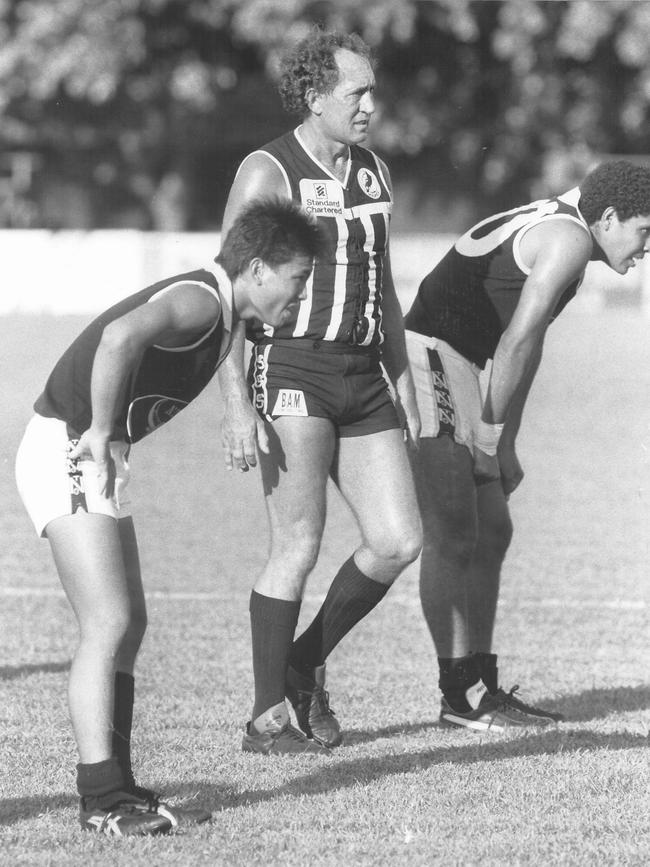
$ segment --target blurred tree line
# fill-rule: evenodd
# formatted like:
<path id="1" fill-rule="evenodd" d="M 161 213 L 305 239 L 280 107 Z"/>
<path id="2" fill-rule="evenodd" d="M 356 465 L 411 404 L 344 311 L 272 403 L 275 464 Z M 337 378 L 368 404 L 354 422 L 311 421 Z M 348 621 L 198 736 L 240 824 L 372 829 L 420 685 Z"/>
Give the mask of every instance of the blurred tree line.
<path id="1" fill-rule="evenodd" d="M 650 3 L 645 0 L 353 0 L 0 0 L 0 225 L 59 227 L 127 227 L 198 230 L 218 227 L 236 166 L 245 153 L 290 128 L 295 122 L 283 113 L 275 88 L 279 58 L 287 45 L 307 34 L 313 25 L 356 31 L 372 46 L 377 60 L 378 102 L 370 145 L 389 161 L 397 194 L 396 229 L 454 231 L 495 207 L 512 207 L 518 200 L 568 188 L 603 154 L 645 154 L 650 142 Z"/>

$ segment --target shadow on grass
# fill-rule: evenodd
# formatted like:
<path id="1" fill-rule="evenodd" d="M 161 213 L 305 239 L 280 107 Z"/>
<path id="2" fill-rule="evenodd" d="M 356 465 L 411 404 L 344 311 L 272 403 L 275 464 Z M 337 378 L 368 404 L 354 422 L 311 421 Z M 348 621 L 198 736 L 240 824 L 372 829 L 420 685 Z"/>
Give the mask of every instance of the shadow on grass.
<path id="1" fill-rule="evenodd" d="M 555 730 L 543 734 L 531 735 L 511 740 L 501 740 L 491 743 L 476 741 L 466 746 L 441 748 L 376 757 L 365 757 L 348 761 L 343 760 L 330 764 L 329 760 L 323 759 L 313 773 L 302 775 L 272 790 L 245 791 L 220 804 L 221 809 L 249 806 L 283 796 L 317 795 L 370 783 L 394 775 L 412 773 L 445 763 L 466 764 L 494 762 L 539 755 L 570 754 L 601 750 L 626 750 L 650 746 L 650 740 L 644 736 L 626 733 L 614 734 L 597 734 L 589 730 L 560 731 Z M 205 803 L 210 803 L 211 793 L 203 789 L 199 794 Z M 212 810 L 219 809 L 213 801 Z M 337 751 L 335 756 L 341 756 L 343 751 Z"/>
<path id="2" fill-rule="evenodd" d="M 47 796 L 35 796 L 0 799 L 0 827 L 13 824 L 24 819 L 34 818 L 54 810 L 71 808 L 78 809 L 78 798 L 70 794 L 58 794 Z"/>
<path id="3" fill-rule="evenodd" d="M 423 732 L 430 729 L 438 729 L 441 725 L 436 721 L 423 721 L 418 723 L 398 724 L 371 730 L 354 730 L 344 729 L 345 746 L 350 746 L 375 741 L 384 738 L 389 738 L 397 736 L 401 736 Z"/>
<path id="4" fill-rule="evenodd" d="M 595 688 L 565 698 L 548 705 L 553 710 L 557 709 L 565 715 L 567 721 L 582 722 L 602 718 L 614 713 L 633 712 L 650 708 L 650 684 L 631 687 Z M 543 708 L 547 706 L 542 703 Z"/>
<path id="5" fill-rule="evenodd" d="M 606 717 L 610 715 L 650 709 L 650 684 L 630 687 L 595 688 L 561 698 L 536 700 L 530 703 L 545 709 L 563 714 L 566 722 L 585 722 Z M 440 726 L 436 721 L 425 721 L 418 723 L 388 726 L 371 730 L 345 730 L 345 743 L 349 746 L 401 735 L 409 734 Z M 526 702 L 526 696 L 521 694 L 521 700 Z"/>
<path id="6" fill-rule="evenodd" d="M 38 673 L 57 673 L 69 671 L 71 663 L 69 660 L 64 662 L 55 662 L 26 664 L 14 666 L 0 666 L 0 680 L 11 680 Z"/>
<path id="7" fill-rule="evenodd" d="M 630 733 L 598 734 L 590 730 L 554 731 L 506 740 L 501 739 L 489 742 L 474 739 L 468 745 L 427 749 L 413 752 L 345 760 L 345 748 L 336 751 L 334 759 L 305 759 L 311 770 L 274 789 L 236 791 L 233 786 L 209 782 L 205 780 L 179 783 L 169 782 L 163 786 L 164 792 L 174 792 L 174 801 L 201 804 L 216 813 L 225 809 L 244 808 L 285 796 L 295 797 L 314 796 L 372 783 L 392 776 L 423 771 L 437 765 L 487 763 L 540 755 L 565 755 L 601 750 L 626 750 L 650 746 L 650 738 Z M 76 822 L 77 797 L 71 793 L 55 795 L 0 799 L 0 827 L 39 816 L 54 810 L 70 810 L 70 822 Z M 427 723 L 403 727 L 391 727 L 381 731 L 413 732 L 428 728 Z M 276 758 L 259 757 L 260 762 L 284 761 Z M 250 776 L 255 777 L 256 766 L 252 758 Z M 297 770 L 305 767 L 301 759 L 295 759 Z"/>
<path id="8" fill-rule="evenodd" d="M 12 825 L 20 821 L 35 818 L 57 810 L 68 811 L 64 821 L 77 826 L 79 799 L 75 793 L 60 793 L 47 796 L 34 796 L 0 799 L 0 827 Z M 229 805 L 238 800 L 232 786 L 219 785 L 203 780 L 197 782 L 178 784 L 173 788 L 174 794 L 169 801 L 186 802 L 188 806 L 201 805 L 213 810 L 223 809 L 224 802 Z M 172 784 L 164 786 L 164 791 L 172 793 Z"/>

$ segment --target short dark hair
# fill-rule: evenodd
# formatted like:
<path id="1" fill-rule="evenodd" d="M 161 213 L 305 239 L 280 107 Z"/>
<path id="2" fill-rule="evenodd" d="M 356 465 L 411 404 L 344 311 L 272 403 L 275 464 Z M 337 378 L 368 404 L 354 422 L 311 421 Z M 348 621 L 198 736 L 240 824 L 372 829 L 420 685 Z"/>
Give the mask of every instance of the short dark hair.
<path id="1" fill-rule="evenodd" d="M 637 165 L 625 160 L 618 160 L 603 163 L 589 173 L 580 185 L 580 210 L 588 225 L 598 221 L 607 207 L 612 207 L 621 221 L 640 215 L 650 215 L 650 166 Z"/>
<path id="2" fill-rule="evenodd" d="M 302 40 L 290 51 L 285 55 L 281 63 L 281 76 L 279 84 L 279 91 L 284 108 L 288 113 L 304 117 L 310 112 L 306 100 L 306 93 L 311 88 L 320 93 L 330 93 L 338 83 L 339 75 L 335 54 L 341 48 L 359 55 L 372 63 L 370 47 L 355 33 L 350 34 L 333 31 L 328 33 L 316 27 L 311 34 Z"/>
<path id="3" fill-rule="evenodd" d="M 321 253 L 323 240 L 321 232 L 314 218 L 310 216 L 291 200 L 278 197 L 262 197 L 253 200 L 238 214 L 222 243 L 221 249 L 215 260 L 223 267 L 231 280 L 243 273 L 254 258 L 259 258 L 274 269 L 300 255 L 312 260 Z"/>

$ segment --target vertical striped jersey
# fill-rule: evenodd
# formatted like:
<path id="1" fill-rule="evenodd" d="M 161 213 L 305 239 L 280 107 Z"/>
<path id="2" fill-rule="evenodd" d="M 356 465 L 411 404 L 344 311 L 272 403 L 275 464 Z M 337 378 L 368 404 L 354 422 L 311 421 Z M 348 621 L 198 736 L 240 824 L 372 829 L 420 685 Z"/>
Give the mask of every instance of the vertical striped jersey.
<path id="1" fill-rule="evenodd" d="M 297 128 L 258 150 L 271 159 L 284 175 L 288 196 L 317 218 L 326 240 L 325 250 L 318 259 L 307 286 L 307 297 L 297 308 L 293 319 L 277 328 L 262 324 L 249 329 L 249 338 L 257 342 L 264 337 L 305 338 L 376 347 L 383 340 L 381 307 L 383 274 L 388 243 L 392 196 L 378 160 L 372 152 L 359 146 L 351 146 L 345 178 L 342 183 L 308 151 Z"/>
<path id="2" fill-rule="evenodd" d="M 33 406 L 39 415 L 61 419 L 67 423 L 69 437 L 77 437 L 89 428 L 92 420 L 91 379 L 94 360 L 104 329 L 108 324 L 179 284 L 190 283 L 203 286 L 219 300 L 221 311 L 206 333 L 197 335 L 191 345 L 176 347 L 152 346 L 146 349 L 137 366 L 130 375 L 115 415 L 111 439 L 135 443 L 168 421 L 200 393 L 210 380 L 230 348 L 232 325 L 232 289 L 230 281 L 221 266 L 215 264 L 208 269 L 200 269 L 160 281 L 120 301 L 91 322 L 62 355 L 49 377 L 44 390 Z"/>
<path id="3" fill-rule="evenodd" d="M 405 328 L 444 341 L 481 368 L 493 356 L 501 335 L 509 323 L 530 270 L 521 259 L 520 240 L 529 229 L 545 221 L 561 219 L 578 223 L 590 236 L 590 230 L 579 209 L 580 191 L 577 187 L 559 196 L 537 201 L 490 217 L 480 222 L 463 235 L 446 255 L 423 280 L 411 308 L 405 318 Z M 566 288 L 555 310 L 555 317 L 575 294 L 581 281 L 581 277 Z"/>

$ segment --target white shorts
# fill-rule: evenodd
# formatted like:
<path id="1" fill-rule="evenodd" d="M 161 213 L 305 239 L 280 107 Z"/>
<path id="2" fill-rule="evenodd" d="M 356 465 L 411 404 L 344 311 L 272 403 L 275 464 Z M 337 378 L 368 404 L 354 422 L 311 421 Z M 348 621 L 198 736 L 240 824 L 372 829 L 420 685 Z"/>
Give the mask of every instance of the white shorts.
<path id="1" fill-rule="evenodd" d="M 126 459 L 129 446 L 123 441 L 111 443 L 111 453 L 115 462 L 116 472 L 115 495 L 108 499 L 99 492 L 96 465 L 92 460 L 70 460 L 68 453 L 75 441 L 69 440 L 65 421 L 35 415 L 28 424 L 16 456 L 16 480 L 20 496 L 39 536 L 44 536 L 47 525 L 55 518 L 73 514 L 80 508 L 90 513 L 104 514 L 116 519 L 130 515 L 128 496 L 124 496 L 129 477 L 129 469 Z"/>
<path id="2" fill-rule="evenodd" d="M 466 359 L 444 341 L 406 330 L 406 344 L 409 361 L 415 386 L 417 403 L 422 425 L 421 437 L 450 436 L 458 443 L 473 451 L 474 440 L 482 412 L 490 376 L 491 359 L 483 370 Z"/>

